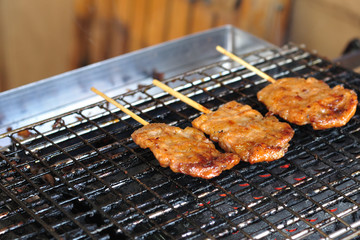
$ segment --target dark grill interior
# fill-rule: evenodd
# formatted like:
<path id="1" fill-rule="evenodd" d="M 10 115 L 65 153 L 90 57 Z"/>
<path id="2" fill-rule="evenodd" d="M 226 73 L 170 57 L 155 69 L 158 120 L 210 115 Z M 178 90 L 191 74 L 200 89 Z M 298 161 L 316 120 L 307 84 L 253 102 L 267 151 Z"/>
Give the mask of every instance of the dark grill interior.
<path id="1" fill-rule="evenodd" d="M 0 168 L 1 175 L 0 210 L 0 236 L 4 239 L 16 238 L 123 239 L 131 238 L 144 239 L 248 239 L 319 238 L 348 239 L 355 238 L 360 232 L 360 166 L 358 158 L 360 154 L 360 117 L 358 112 L 345 127 L 314 132 L 310 126 L 292 126 L 296 132 L 286 157 L 274 162 L 252 165 L 243 162 L 210 181 L 174 173 L 167 168 L 162 168 L 149 150 L 141 149 L 131 141 L 130 134 L 141 126 L 108 103 L 101 102 L 4 135 L 1 140 L 2 146 Z M 256 98 L 256 93 L 269 83 L 232 61 L 226 60 L 181 75 L 164 82 L 213 110 L 227 101 L 234 100 L 250 105 L 264 114 L 267 110 Z M 312 76 L 325 81 L 332 87 L 341 84 L 356 91 L 359 96 L 360 76 L 330 62 L 295 45 L 287 45 L 279 49 L 263 49 L 243 57 L 275 78 L 294 76 L 307 77 Z M 182 127 L 190 126 L 192 120 L 200 115 L 198 111 L 175 99 L 154 86 L 139 86 L 139 90 L 115 97 L 120 102 L 150 122 L 161 122 Z"/>

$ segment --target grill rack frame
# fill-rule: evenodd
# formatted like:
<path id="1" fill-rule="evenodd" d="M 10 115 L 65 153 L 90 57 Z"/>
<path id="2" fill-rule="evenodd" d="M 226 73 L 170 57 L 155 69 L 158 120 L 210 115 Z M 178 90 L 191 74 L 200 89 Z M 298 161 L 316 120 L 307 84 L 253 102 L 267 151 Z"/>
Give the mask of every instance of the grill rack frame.
<path id="1" fill-rule="evenodd" d="M 296 137 L 290 144 L 301 146 L 291 147 L 284 158 L 269 164 L 244 165 L 223 173 L 220 177 L 210 180 L 191 179 L 187 176 L 173 174 L 170 170 L 159 167 L 148 150 L 142 150 L 135 146 L 129 138 L 129 129 L 137 129 L 139 125 L 116 109 L 112 108 L 103 101 L 2 135 L 1 138 L 10 139 L 11 146 L 1 152 L 0 157 L 2 161 L 0 171 L 2 175 L 0 187 L 7 197 L 1 196 L 1 217 L 7 219 L 20 213 L 29 215 L 28 222 L 13 224 L 1 228 L 0 233 L 4 236 L 13 236 L 9 230 L 17 231 L 21 228 L 33 224 L 39 229 L 39 234 L 27 233 L 27 237 L 40 236 L 57 238 L 68 237 L 70 232 L 77 232 L 79 238 L 91 238 L 122 237 L 127 238 L 166 237 L 172 239 L 178 238 L 171 226 L 179 224 L 192 226 L 180 238 L 246 238 L 274 237 L 293 238 L 302 238 L 310 236 L 320 236 L 324 238 L 353 237 L 359 235 L 359 221 L 348 223 L 342 218 L 358 212 L 359 204 L 352 197 L 358 193 L 359 189 L 353 189 L 354 185 L 346 186 L 344 193 L 336 188 L 348 180 L 359 184 L 359 170 L 351 172 L 342 166 L 339 167 L 325 157 L 314 153 L 314 143 L 334 148 L 330 153 L 342 154 L 349 160 L 349 164 L 355 164 L 357 160 L 352 153 L 345 152 L 344 147 L 337 147 L 336 141 L 348 136 L 355 142 L 359 142 L 359 138 L 351 134 L 354 129 L 347 133 L 347 129 L 358 128 L 359 117 L 357 113 L 348 125 L 342 128 L 315 132 L 307 126 L 303 127 L 293 126 L 297 134 L 307 135 L 307 138 Z M 168 84 L 178 84 L 175 88 L 198 101 L 213 110 L 219 105 L 237 96 L 237 100 L 242 100 L 264 113 L 266 109 L 256 101 L 256 89 L 266 82 L 228 59 L 164 80 Z M 339 82 L 359 93 L 359 87 L 338 77 L 343 75 L 359 76 L 295 45 L 290 44 L 280 48 L 265 48 L 242 56 L 275 78 L 290 76 L 320 76 L 331 85 Z M 133 110 L 150 122 L 166 121 L 170 125 L 187 126 L 199 113 L 165 93 L 161 91 L 152 96 L 152 86 L 141 86 L 137 89 L 114 98 Z M 97 181 L 103 185 L 104 193 L 111 192 L 119 202 L 129 206 L 134 213 L 119 221 L 97 205 L 93 195 L 99 194 L 101 188 L 84 193 L 73 183 L 87 177 L 82 175 L 91 175 L 90 182 Z M 171 183 L 193 200 L 185 200 L 174 205 L 175 200 L 170 197 L 171 201 L 154 190 L 144 176 L 154 172 L 165 178 L 168 182 L 157 184 L 156 189 Z M 134 199 L 138 195 L 150 193 L 164 206 L 169 207 L 160 211 L 156 203 L 150 210 L 142 210 L 143 206 L 130 200 L 119 191 L 119 186 L 135 183 L 144 188 L 129 197 Z M 145 170 L 132 175 L 118 158 L 121 154 L 135 156 Z M 331 168 L 312 173 L 308 171 L 307 167 L 290 161 L 304 155 L 310 156 L 309 164 L 320 163 Z M 323 185 L 314 189 L 319 193 L 311 193 L 317 196 L 328 190 L 336 193 L 328 196 L 329 200 L 323 205 L 301 190 L 314 184 Z M 293 205 L 283 202 L 290 194 L 299 197 L 313 204 L 298 212 L 292 209 Z M 65 218 L 62 222 L 50 225 L 38 215 L 45 213 L 50 209 L 57 209 Z M 66 187 L 78 195 L 71 196 L 59 203 L 54 200 L 60 193 L 50 194 L 54 189 Z M 123 174 L 124 179 L 113 185 L 103 179 L 106 174 L 111 175 L 107 169 Z M 339 214 L 333 209 L 328 209 L 344 199 L 354 205 Z M 70 166 L 77 166 L 78 170 L 83 173 L 73 179 L 61 171 Z M 213 214 L 207 224 L 199 224 L 193 217 L 203 212 Z M 140 234 L 131 231 L 129 225 L 141 226 L 143 222 L 152 225 L 150 229 Z M 125 138 L 119 139 L 110 131 L 115 124 L 121 124 L 120 129 L 125 127 Z M 305 217 L 320 213 L 330 216 L 315 225 Z M 87 165 L 87 160 L 98 157 L 99 165 L 110 163 L 109 167 L 93 171 L 94 164 Z M 274 223 L 268 219 L 282 211 L 290 212 L 294 217 L 285 217 Z M 235 194 L 228 190 L 238 183 L 237 177 L 252 190 L 239 189 Z M 238 204 L 234 211 L 223 213 L 217 208 L 230 202 Z M 40 206 L 51 205 L 36 211 L 27 200 L 39 195 L 43 196 L 34 202 Z M 30 184 L 36 190 L 29 191 L 28 196 L 18 190 L 23 183 Z M 94 228 L 93 224 L 84 224 L 86 220 L 91 223 L 91 216 L 102 218 L 104 222 Z M 271 180 L 261 181 L 249 181 L 247 175 L 256 176 L 270 176 Z M 344 175 L 343 179 L 326 182 L 321 177 L 328 175 L 334 179 L 333 173 Z M 111 143 L 96 147 L 97 141 L 104 136 L 113 138 Z M 72 150 L 85 147 L 91 150 L 85 154 L 73 156 Z M 343 227 L 329 234 L 323 229 L 334 224 L 339 224 Z M 19 133 L 27 128 L 33 136 L 26 139 L 19 139 Z M 89 205 L 80 214 L 73 210 L 76 204 L 80 205 L 85 202 Z M 158 218 L 169 213 L 176 214 L 172 219 L 158 223 Z M 280 184 L 276 192 L 268 192 L 267 186 L 274 182 Z M 124 149 L 126 153 L 121 153 L 113 158 L 106 155 L 107 152 L 120 151 L 115 148 Z M 79 229 L 72 229 L 69 233 L 58 229 L 68 225 L 77 225 Z M 65 163 L 54 165 L 55 159 L 62 155 L 66 155 Z M 81 118 L 68 124 L 64 119 L 75 114 Z M 263 212 L 255 211 L 259 206 L 264 208 L 273 203 L 278 205 Z M 29 170 L 34 165 L 42 165 L 41 171 L 34 174 Z M 249 203 L 237 196 L 250 195 L 256 200 Z M 197 190 L 189 190 L 187 182 L 197 182 L 193 187 L 205 186 Z M 301 174 L 292 185 L 287 178 L 293 174 Z M 264 223 L 268 225 L 254 233 L 248 230 Z M 288 228 L 301 223 L 307 225 L 300 231 Z M 251 213 L 253 217 L 237 223 L 241 211 L 243 217 Z M 99 108 L 101 113 L 89 116 L 87 112 L 94 108 Z M 197 207 L 192 208 L 190 213 L 181 209 L 196 202 Z M 127 218 L 135 218 L 141 215 L 141 219 L 126 225 Z M 42 132 L 42 127 L 49 124 L 56 129 Z M 15 206 L 15 211 L 3 211 L 10 203 Z M 140 100 L 133 97 L 139 93 L 146 96 Z M 52 153 L 42 152 L 50 147 L 55 147 Z M 282 165 L 286 173 L 277 174 Z M 240 90 L 230 86 L 240 83 Z M 75 141 L 68 146 L 62 147 L 61 144 Z M 22 161 L 22 157 L 28 157 L 32 161 Z M 334 134 L 336 140 L 326 140 Z M 62 132 L 68 132 L 59 137 L 55 136 Z M 100 136 L 93 136 L 95 132 L 101 132 Z M 226 183 L 227 179 L 233 179 L 231 183 Z M 167 117 L 160 116 L 157 110 Z M 169 111 L 173 118 L 168 118 Z M 204 78 L 196 78 L 200 74 Z"/>

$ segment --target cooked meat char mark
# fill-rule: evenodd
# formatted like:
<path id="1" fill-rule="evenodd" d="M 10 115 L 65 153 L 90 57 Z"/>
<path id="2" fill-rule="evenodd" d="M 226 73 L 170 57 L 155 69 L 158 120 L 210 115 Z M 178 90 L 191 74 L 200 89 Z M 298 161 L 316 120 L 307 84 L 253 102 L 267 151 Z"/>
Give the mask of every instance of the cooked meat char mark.
<path id="1" fill-rule="evenodd" d="M 181 173 L 196 177 L 208 179 L 215 177 L 221 174 L 222 171 L 229 169 L 239 163 L 240 159 L 238 155 L 231 153 L 222 153 L 217 150 L 212 142 L 205 137 L 204 133 L 196 129 L 189 127 L 183 129 L 171 126 L 161 123 L 156 123 L 152 124 L 149 124 L 137 130 L 131 135 L 134 142 L 142 148 L 150 148 L 156 158 L 162 167 L 170 167 L 172 171 Z"/>
<path id="2" fill-rule="evenodd" d="M 242 160 L 247 162 L 254 163 L 266 161 L 272 161 L 283 157 L 294 134 L 293 130 L 288 123 L 279 122 L 277 118 L 273 116 L 268 116 L 264 117 L 257 111 L 247 105 L 243 105 L 234 101 L 231 101 L 220 107 L 217 111 L 210 113 L 201 115 L 192 122 L 193 127 L 198 129 L 209 135 L 211 139 L 219 144 L 225 151 L 239 154 Z"/>
<path id="3" fill-rule="evenodd" d="M 292 123 L 299 125 L 311 124 L 314 129 L 317 130 L 343 126 L 352 118 L 356 111 L 356 107 L 358 102 L 356 93 L 352 90 L 346 89 L 339 85 L 331 88 L 324 82 L 311 77 L 307 79 L 301 78 L 285 78 L 278 80 L 274 83 L 267 86 L 258 92 L 257 96 L 259 101 L 264 103 L 267 107 L 269 111 Z"/>

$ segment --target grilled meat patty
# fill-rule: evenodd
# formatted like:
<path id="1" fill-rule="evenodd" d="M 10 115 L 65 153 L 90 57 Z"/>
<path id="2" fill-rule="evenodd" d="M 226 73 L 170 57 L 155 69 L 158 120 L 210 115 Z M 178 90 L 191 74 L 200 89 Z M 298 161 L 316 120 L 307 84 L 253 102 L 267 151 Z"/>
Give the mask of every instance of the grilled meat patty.
<path id="1" fill-rule="evenodd" d="M 349 121 L 356 111 L 356 107 L 358 102 L 356 93 L 352 90 L 346 89 L 339 85 L 331 89 L 325 82 L 312 78 L 305 79 L 303 78 L 283 78 L 267 86 L 258 92 L 257 96 L 259 101 L 264 103 L 267 107 L 269 111 L 292 123 L 299 125 L 311 124 L 314 129 L 317 130 L 343 126 Z"/>
<path id="2" fill-rule="evenodd" d="M 171 126 L 161 123 L 155 123 L 153 124 L 149 124 L 137 130 L 131 135 L 134 142 L 142 148 L 150 148 L 162 167 L 170 167 L 172 171 L 181 173 L 196 177 L 208 179 L 212 178 L 221 174 L 222 171 L 229 169 L 239 163 L 240 159 L 238 155 L 231 153 L 222 153 L 217 150 L 212 142 L 204 136 L 202 132 L 196 129 L 189 127 L 183 129 Z"/>
<path id="3" fill-rule="evenodd" d="M 279 122 L 277 118 L 273 116 L 268 116 L 264 117 L 257 111 L 247 105 L 243 105 L 234 101 L 231 101 L 220 107 L 217 111 L 210 113 L 201 115 L 192 122 L 193 127 L 198 129 L 209 135 L 211 139 L 219 144 L 225 151 L 239 154 L 242 160 L 247 162 L 254 163 L 266 161 L 272 161 L 283 157 L 289 145 L 289 142 L 295 133 L 288 123 Z"/>

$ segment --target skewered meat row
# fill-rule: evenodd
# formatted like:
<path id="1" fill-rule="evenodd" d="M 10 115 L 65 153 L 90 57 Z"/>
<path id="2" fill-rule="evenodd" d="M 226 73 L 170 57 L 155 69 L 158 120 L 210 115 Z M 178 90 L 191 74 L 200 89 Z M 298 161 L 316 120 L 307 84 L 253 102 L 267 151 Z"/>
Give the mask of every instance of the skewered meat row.
<path id="1" fill-rule="evenodd" d="M 266 105 L 270 112 L 278 115 L 289 122 L 299 125 L 311 124 L 314 129 L 317 130 L 343 126 L 352 118 L 356 111 L 356 107 L 358 102 L 356 93 L 352 90 L 346 89 L 339 85 L 331 88 L 324 82 L 311 77 L 307 79 L 301 78 L 283 78 L 265 87 L 257 93 L 258 100 Z"/>
<path id="2" fill-rule="evenodd" d="M 265 161 L 272 161 L 283 157 L 294 134 L 293 130 L 288 123 L 279 122 L 277 118 L 273 116 L 268 116 L 264 117 L 257 111 L 247 105 L 243 105 L 234 101 L 231 101 L 220 107 L 217 111 L 201 115 L 192 122 L 193 127 L 197 128 L 210 136 L 211 140 L 218 142 L 221 147 L 226 151 L 236 153 L 240 156 L 242 160 L 252 164 Z"/>
<path id="3" fill-rule="evenodd" d="M 208 179 L 212 178 L 221 174 L 222 171 L 229 169 L 238 164 L 241 158 L 236 154 L 230 153 L 222 153 L 217 150 L 212 142 L 204 136 L 202 132 L 194 128 L 188 127 L 184 129 L 167 125 L 162 123 L 152 123 L 154 124 L 149 124 L 137 130 L 131 135 L 134 142 L 142 148 L 150 148 L 162 167 L 170 167 L 172 171 L 181 173 L 196 177 Z"/>
<path id="4" fill-rule="evenodd" d="M 179 172 L 190 175 L 194 177 L 211 178 L 219 175 L 224 170 L 230 169 L 234 166 L 239 163 L 240 159 L 238 155 L 230 153 L 221 153 L 217 150 L 212 142 L 205 137 L 203 133 L 196 129 L 188 127 L 183 130 L 179 128 L 160 123 L 149 124 L 149 123 L 113 99 L 109 97 L 95 88 L 91 88 L 91 90 L 119 108 L 144 126 L 136 131 L 131 135 L 135 143 L 144 148 L 150 148 L 162 167 L 169 167 L 175 172 Z"/>
<path id="5" fill-rule="evenodd" d="M 265 161 L 272 161 L 281 158 L 285 153 L 289 145 L 288 143 L 295 133 L 288 124 L 279 122 L 275 117 L 264 117 L 258 112 L 247 105 L 243 105 L 234 101 L 228 103 L 221 107 L 215 112 L 213 112 L 189 98 L 170 88 L 157 80 L 153 80 L 153 84 L 161 88 L 165 91 L 178 98 L 184 102 L 201 111 L 205 114 L 196 119 L 192 122 L 193 126 L 209 135 L 212 140 L 218 142 L 225 151 L 237 153 L 243 161 L 253 163 Z"/>

